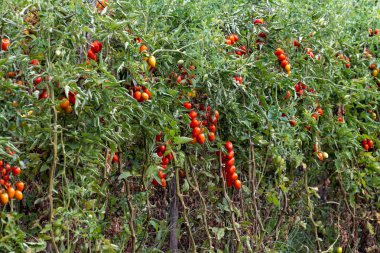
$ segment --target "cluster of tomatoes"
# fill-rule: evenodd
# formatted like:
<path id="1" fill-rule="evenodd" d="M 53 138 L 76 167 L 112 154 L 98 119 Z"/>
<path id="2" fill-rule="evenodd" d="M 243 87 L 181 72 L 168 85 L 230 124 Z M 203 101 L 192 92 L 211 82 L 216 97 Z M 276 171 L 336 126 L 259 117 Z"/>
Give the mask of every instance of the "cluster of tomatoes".
<path id="1" fill-rule="evenodd" d="M 363 148 L 367 151 L 368 151 L 373 148 L 374 148 L 374 144 L 373 140 L 369 139 L 365 139 L 363 140 L 362 140 L 361 144 Z"/>
<path id="2" fill-rule="evenodd" d="M 221 154 L 222 156 L 222 161 L 224 164 L 224 170 L 223 175 L 226 180 L 226 183 L 227 187 L 231 187 L 233 185 L 236 189 L 240 189 L 241 187 L 241 182 L 238 178 L 238 174 L 236 172 L 234 153 L 233 149 L 233 145 L 231 141 L 227 141 L 225 144 L 225 148 L 227 149 L 227 153 L 225 154 Z M 216 155 L 220 155 L 219 151 Z"/>
<path id="3" fill-rule="evenodd" d="M 200 144 L 204 144 L 205 140 L 205 130 L 204 126 L 208 128 L 208 138 L 212 143 L 215 139 L 216 127 L 219 117 L 219 113 L 216 109 L 213 113 L 210 105 L 205 109 L 203 104 L 199 105 L 199 109 L 197 105 L 194 107 L 200 111 L 206 111 L 206 114 L 202 113 L 199 115 L 195 110 L 191 110 L 188 114 L 191 120 L 190 125 L 192 129 L 192 136 L 193 140 L 192 143 L 194 144 L 198 142 Z M 186 102 L 182 105 L 189 110 L 193 107 L 190 102 Z M 200 120 L 198 120 L 198 116 L 200 116 Z"/>
<path id="4" fill-rule="evenodd" d="M 184 66 L 184 62 L 183 60 L 179 60 L 177 63 L 177 64 L 179 71 L 180 72 L 175 73 L 173 70 L 169 75 L 167 81 L 168 84 L 173 83 L 179 84 L 182 85 L 192 85 L 193 81 L 195 77 L 195 74 L 191 73 L 197 68 L 193 65 L 191 65 L 186 68 Z M 189 74 L 188 72 L 189 70 Z"/>
<path id="5" fill-rule="evenodd" d="M 279 62 L 280 62 L 280 65 L 287 73 L 289 76 L 291 73 L 291 67 L 289 63 L 288 59 L 284 52 L 285 51 L 280 48 L 277 48 L 274 53 L 277 57 Z"/>
<path id="6" fill-rule="evenodd" d="M 0 183 L 1 187 L 0 194 L 0 202 L 2 205 L 6 205 L 9 201 L 9 200 L 14 198 L 18 200 L 22 200 L 23 198 L 24 183 L 20 181 L 19 181 L 15 184 L 16 190 L 12 185 L 12 184 L 10 180 L 12 175 L 13 180 L 14 179 L 21 174 L 21 168 L 16 166 L 12 166 L 8 163 L 5 164 L 1 159 L 0 162 L 0 172 L 1 170 L 0 179 Z"/>
<path id="7" fill-rule="evenodd" d="M 319 146 L 318 146 L 315 144 L 313 144 L 313 151 L 317 157 L 320 161 L 323 161 L 328 158 L 328 154 L 327 152 L 323 152 L 319 150 Z"/>
<path id="8" fill-rule="evenodd" d="M 165 188 L 167 187 L 166 176 L 168 176 L 164 172 L 169 164 L 173 159 L 173 155 L 169 152 L 166 156 L 165 153 L 167 153 L 167 145 L 161 143 L 162 134 L 161 133 L 158 135 L 156 135 L 156 143 L 157 141 L 156 153 L 161 159 L 161 163 L 160 167 L 164 169 L 163 170 L 159 169 L 157 173 L 158 173 L 158 177 L 161 181 L 161 186 Z M 154 186 L 158 186 L 159 184 L 156 179 L 152 179 L 152 183 Z"/>
<path id="9" fill-rule="evenodd" d="M 62 98 L 59 107 L 68 114 L 70 114 L 71 113 L 73 109 L 72 110 L 72 105 L 75 105 L 77 92 L 75 92 L 69 91 L 68 98 Z"/>
<path id="10" fill-rule="evenodd" d="M 372 28 L 369 28 L 369 37 L 371 37 L 375 35 L 378 35 L 379 33 L 379 29 L 376 28 L 374 31 Z"/>
<path id="11" fill-rule="evenodd" d="M 343 62 L 346 68 L 350 68 L 351 66 L 349 57 L 345 56 L 342 54 L 337 53 L 336 56 L 337 57 Z"/>
<path id="12" fill-rule="evenodd" d="M 312 119 L 313 117 L 316 121 L 318 118 L 318 117 L 323 116 L 324 112 L 322 108 L 321 107 L 317 107 L 316 112 L 315 111 L 312 115 Z"/>
<path id="13" fill-rule="evenodd" d="M 303 83 L 300 81 L 294 86 L 297 96 L 300 97 L 304 94 L 305 91 L 312 93 L 313 93 L 317 92 L 312 88 L 307 88 L 307 86 Z"/>
<path id="14" fill-rule="evenodd" d="M 239 39 L 237 35 L 235 34 L 231 34 L 230 36 L 229 34 L 225 40 L 225 43 L 228 45 L 234 45 Z"/>
<path id="15" fill-rule="evenodd" d="M 377 77 L 378 73 L 379 73 L 379 69 L 378 69 L 376 64 L 375 63 L 371 63 L 373 64 L 370 64 L 369 69 L 372 70 L 372 73 L 371 73 L 373 77 Z"/>
<path id="16" fill-rule="evenodd" d="M 3 37 L 5 38 L 2 38 L 1 48 L 3 51 L 7 51 L 9 46 L 10 46 L 10 42 L 9 38 Z"/>
<path id="17" fill-rule="evenodd" d="M 131 94 L 135 100 L 136 100 L 139 102 L 144 102 L 148 100 L 152 97 L 151 93 L 148 88 L 147 88 L 144 86 L 132 86 L 131 90 Z"/>
<path id="18" fill-rule="evenodd" d="M 87 53 L 87 57 L 92 60 L 97 61 L 97 55 L 102 49 L 102 43 L 96 40 L 91 43 L 90 48 Z"/>
<path id="19" fill-rule="evenodd" d="M 139 52 L 147 55 L 148 56 L 143 59 L 146 60 L 150 68 L 151 69 L 155 67 L 156 65 L 156 60 L 155 56 L 151 55 L 148 54 L 148 47 L 144 44 L 141 43 L 143 42 L 141 38 L 138 37 L 134 39 L 138 44 L 141 44 L 139 48 Z"/>

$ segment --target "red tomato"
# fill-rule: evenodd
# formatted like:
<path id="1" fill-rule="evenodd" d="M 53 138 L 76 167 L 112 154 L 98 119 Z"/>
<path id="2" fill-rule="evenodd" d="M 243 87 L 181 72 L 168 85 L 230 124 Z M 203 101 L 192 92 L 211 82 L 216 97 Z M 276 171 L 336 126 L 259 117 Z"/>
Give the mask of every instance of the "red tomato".
<path id="1" fill-rule="evenodd" d="M 233 158 L 231 158 L 226 162 L 226 166 L 231 167 L 233 164 L 234 166 L 235 161 L 235 158 L 231 157 Z"/>
<path id="2" fill-rule="evenodd" d="M 10 40 L 7 38 L 3 38 L 2 41 L 2 49 L 3 51 L 7 51 L 10 44 Z"/>
<path id="3" fill-rule="evenodd" d="M 225 143 L 225 147 L 228 151 L 232 151 L 233 149 L 233 145 L 231 141 L 228 141 Z"/>
<path id="4" fill-rule="evenodd" d="M 192 137 L 194 138 L 198 136 L 201 132 L 201 129 L 199 127 L 195 127 L 192 132 Z"/>
<path id="5" fill-rule="evenodd" d="M 263 24 L 264 20 L 262 18 L 260 19 L 256 19 L 252 22 L 256 25 Z"/>
<path id="6" fill-rule="evenodd" d="M 190 127 L 193 128 L 197 127 L 201 124 L 200 123 L 195 117 L 194 120 L 193 118 L 190 124 Z"/>
<path id="7" fill-rule="evenodd" d="M 119 163 L 119 158 L 117 154 L 114 154 L 112 160 L 113 163 Z"/>
<path id="8" fill-rule="evenodd" d="M 36 85 L 42 82 L 42 77 L 38 77 L 34 79 L 33 83 Z"/>
<path id="9" fill-rule="evenodd" d="M 202 133 L 200 134 L 196 137 L 198 143 L 200 144 L 204 144 L 205 140 L 205 135 Z"/>
<path id="10" fill-rule="evenodd" d="M 281 61 L 285 60 L 286 58 L 287 57 L 283 54 L 279 54 L 281 55 L 278 55 L 278 60 Z"/>
<path id="11" fill-rule="evenodd" d="M 290 125 L 294 127 L 295 125 L 296 127 L 296 121 L 292 119 L 290 120 L 289 121 Z"/>
<path id="12" fill-rule="evenodd" d="M 102 47 L 102 43 L 96 40 L 97 41 L 92 42 L 90 46 L 91 50 L 95 53 L 99 53 L 101 51 Z"/>
<path id="13" fill-rule="evenodd" d="M 12 170 L 13 175 L 16 176 L 20 174 L 21 172 L 21 171 L 20 167 L 14 167 Z"/>
<path id="14" fill-rule="evenodd" d="M 90 49 L 89 48 L 87 55 L 88 58 L 93 60 L 96 61 L 97 59 L 97 57 L 95 53 Z"/>
<path id="15" fill-rule="evenodd" d="M 209 132 L 208 137 L 209 141 L 213 142 L 215 139 L 215 133 L 213 132 Z"/>
<path id="16" fill-rule="evenodd" d="M 236 172 L 231 175 L 231 180 L 234 181 L 238 179 L 238 175 Z"/>
<path id="17" fill-rule="evenodd" d="M 367 141 L 369 148 L 373 148 L 374 146 L 374 142 L 371 140 L 367 140 Z"/>
<path id="18" fill-rule="evenodd" d="M 161 181 L 161 185 L 163 188 L 167 188 L 165 187 L 167 186 L 166 179 L 162 178 Z"/>
<path id="19" fill-rule="evenodd" d="M 296 47 L 300 47 L 301 45 L 299 41 L 295 39 L 293 42 L 293 45 Z"/>
<path id="20" fill-rule="evenodd" d="M 273 53 L 278 56 L 284 53 L 284 52 L 281 48 L 277 48 L 275 52 Z"/>
<path id="21" fill-rule="evenodd" d="M 189 116 L 191 119 L 195 119 L 197 117 L 197 113 L 193 110 L 189 112 Z"/>
<path id="22" fill-rule="evenodd" d="M 167 157 L 163 157 L 161 161 L 162 161 L 162 165 L 168 165 L 169 163 L 169 159 Z"/>
<path id="23" fill-rule="evenodd" d="M 210 125 L 208 128 L 210 132 L 211 132 L 215 133 L 216 131 L 216 126 L 214 125 Z"/>
<path id="24" fill-rule="evenodd" d="M 286 60 L 282 60 L 280 65 L 281 65 L 282 68 L 285 68 L 286 65 L 288 65 L 288 61 Z"/>
<path id="25" fill-rule="evenodd" d="M 233 165 L 227 169 L 227 173 L 230 175 L 233 175 L 236 171 L 236 167 Z"/>
<path id="26" fill-rule="evenodd" d="M 166 150 L 166 146 L 164 145 L 162 145 L 158 147 L 158 150 L 162 152 L 163 154 Z"/>
<path id="27" fill-rule="evenodd" d="M 137 92 L 134 92 L 133 97 L 136 99 L 134 100 L 140 101 L 141 99 L 141 92 L 139 91 L 135 91 Z"/>
<path id="28" fill-rule="evenodd" d="M 236 180 L 235 179 L 234 184 L 235 189 L 239 190 L 241 187 L 241 181 L 240 180 Z"/>
<path id="29" fill-rule="evenodd" d="M 35 66 L 39 65 L 39 60 L 38 59 L 34 59 L 30 61 L 30 64 Z"/>
<path id="30" fill-rule="evenodd" d="M 190 102 L 186 102 L 182 105 L 187 109 L 191 109 L 192 106 Z"/>

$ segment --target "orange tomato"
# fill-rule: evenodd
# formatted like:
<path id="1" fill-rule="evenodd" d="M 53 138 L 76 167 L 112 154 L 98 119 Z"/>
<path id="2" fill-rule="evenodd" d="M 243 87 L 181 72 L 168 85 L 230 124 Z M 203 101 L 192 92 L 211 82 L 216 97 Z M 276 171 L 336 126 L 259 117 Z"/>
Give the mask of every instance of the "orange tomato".
<path id="1" fill-rule="evenodd" d="M 23 193 L 21 191 L 17 190 L 16 189 L 14 197 L 18 200 L 22 200 L 23 198 Z"/>
<path id="2" fill-rule="evenodd" d="M 10 200 L 11 199 L 15 196 L 15 191 L 13 187 L 8 187 L 7 192 Z"/>
<path id="3" fill-rule="evenodd" d="M 22 182 L 20 181 L 16 183 L 16 187 L 19 191 L 23 191 L 25 186 L 26 185 Z"/>

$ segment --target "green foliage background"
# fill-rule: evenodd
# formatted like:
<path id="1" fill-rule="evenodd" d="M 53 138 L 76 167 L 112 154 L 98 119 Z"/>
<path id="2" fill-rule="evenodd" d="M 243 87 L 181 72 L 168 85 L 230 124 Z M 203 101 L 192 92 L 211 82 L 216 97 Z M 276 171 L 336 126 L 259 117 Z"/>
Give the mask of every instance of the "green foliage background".
<path id="1" fill-rule="evenodd" d="M 93 3 L 81 1 L 2 0 L 0 14 L 0 32 L 11 39 L 9 51 L 0 51 L 0 133 L 1 155 L 3 159 L 22 166 L 22 180 L 27 182 L 23 200 L 1 208 L 0 252 L 54 252 L 53 240 L 59 252 L 169 252 L 170 209 L 176 177 L 174 163 L 168 168 L 168 188 L 153 187 L 150 180 L 156 176 L 158 163 L 155 153 L 155 135 L 162 132 L 165 140 L 172 140 L 171 150 L 176 154 L 176 165 L 186 172 L 186 178 L 177 178 L 187 210 L 179 202 L 178 238 L 180 252 L 191 250 L 184 214 L 188 217 L 197 252 L 330 252 L 340 244 L 346 252 L 378 252 L 380 243 L 380 226 L 375 217 L 380 208 L 380 164 L 379 82 L 368 68 L 370 63 L 378 64 L 380 36 L 368 37 L 368 28 L 380 27 L 379 5 L 373 1 L 225 1 L 221 0 L 195 1 L 165 0 L 127 1 L 111 0 L 103 12 L 99 14 Z M 193 90 L 197 91 L 197 101 L 220 111 L 216 142 L 203 145 L 181 144 L 181 137 L 190 137 L 189 120 L 181 103 L 189 100 L 185 94 Z M 216 151 L 222 149 L 226 139 L 233 142 L 239 178 L 244 184 L 240 191 L 228 188 L 225 196 Z M 179 73 L 177 63 L 181 59 L 186 67 L 193 65 L 195 78 L 189 87 L 167 79 L 171 72 Z M 139 103 L 131 97 L 127 88 L 133 81 L 149 88 L 153 98 L 147 102 Z M 58 99 L 70 90 L 79 92 L 73 113 L 57 112 Z M 135 40 L 139 36 L 157 59 L 156 72 L 150 72 Z M 282 71 L 273 52 L 278 46 L 285 50 L 290 60 L 292 73 L 289 77 Z M 86 64 L 86 52 L 92 40 L 99 40 L 104 44 L 97 63 Z M 48 90 L 49 99 L 39 99 L 32 81 L 40 75 L 46 79 L 36 88 Z M 297 97 L 293 86 L 300 81 L 317 91 Z M 312 151 L 314 142 L 330 157 L 321 163 Z M 231 32 L 239 35 L 239 43 L 228 47 L 223 41 Z M 360 142 L 367 137 L 375 142 L 375 148 L 365 153 Z M 250 53 L 244 57 L 235 56 L 236 45 L 245 45 Z M 108 163 L 106 157 L 118 152 L 121 161 L 119 165 Z M 325 113 L 316 122 L 311 116 L 320 105 Z M 336 53 L 350 57 L 351 68 L 346 68 Z M 345 112 L 343 124 L 338 122 L 337 107 Z M 267 37 L 259 47 L 255 44 L 261 31 Z M 306 57 L 304 48 L 312 48 L 316 58 Z M 7 78 L 8 71 L 21 71 L 15 79 Z M 42 64 L 37 67 L 30 67 L 29 61 L 37 58 Z M 17 153 L 11 157 L 4 152 L 7 145 Z M 264 18 L 264 25 L 253 25 L 252 19 Z M 50 215 L 49 185 L 52 191 L 53 211 Z M 233 76 L 243 76 L 242 86 L 233 81 Z M 294 38 L 302 41 L 300 50 L 293 46 Z M 292 128 L 287 120 L 294 117 L 298 124 Z M 282 99 L 288 89 L 292 94 L 289 100 Z M 364 55 L 365 48 L 372 54 L 372 59 Z M 14 83 L 19 80 L 23 82 L 22 87 Z"/>

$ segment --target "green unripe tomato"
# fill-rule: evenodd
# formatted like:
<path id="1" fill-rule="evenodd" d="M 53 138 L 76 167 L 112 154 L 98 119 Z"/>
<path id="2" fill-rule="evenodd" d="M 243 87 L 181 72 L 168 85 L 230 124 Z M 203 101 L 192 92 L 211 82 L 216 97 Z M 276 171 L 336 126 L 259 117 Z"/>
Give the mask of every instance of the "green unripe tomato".
<path id="1" fill-rule="evenodd" d="M 338 253 L 342 253 L 343 251 L 342 247 L 338 247 L 336 251 Z"/>

